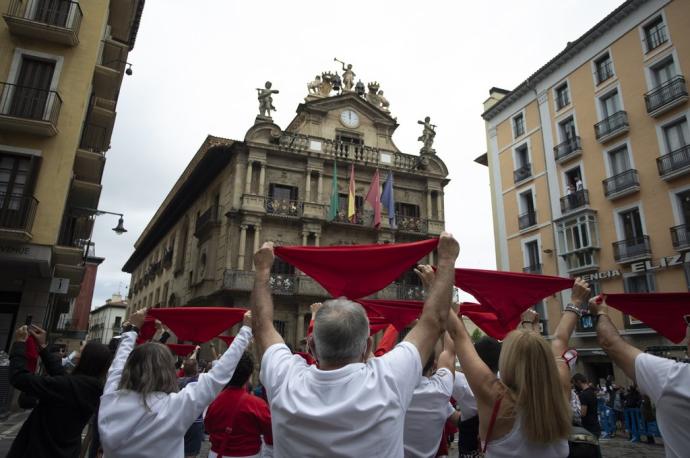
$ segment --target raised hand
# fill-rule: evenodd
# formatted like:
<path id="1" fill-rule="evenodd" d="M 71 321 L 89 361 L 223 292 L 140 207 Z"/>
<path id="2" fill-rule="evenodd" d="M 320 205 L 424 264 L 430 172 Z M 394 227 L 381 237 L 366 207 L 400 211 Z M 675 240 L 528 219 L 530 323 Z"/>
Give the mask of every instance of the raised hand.
<path id="1" fill-rule="evenodd" d="M 18 342 L 26 342 L 26 341 L 28 337 L 28 330 L 26 325 L 24 325 L 20 327 L 15 331 L 15 341 Z"/>
<path id="2" fill-rule="evenodd" d="M 47 332 L 43 329 L 35 325 L 31 325 L 28 330 L 29 334 L 31 334 L 36 340 L 38 344 L 42 347 L 46 347 L 47 336 Z"/>
<path id="3" fill-rule="evenodd" d="M 243 317 L 243 323 L 242 321 L 243 326 L 246 326 L 251 327 L 252 325 L 252 315 L 251 311 L 246 311 Z"/>
<path id="4" fill-rule="evenodd" d="M 147 309 L 143 308 L 132 314 L 129 318 L 129 322 L 134 326 L 140 329 L 144 323 L 145 317 L 146 317 Z"/>
<path id="5" fill-rule="evenodd" d="M 419 265 L 414 269 L 414 273 L 415 272 L 422 282 L 424 288 L 427 289 L 431 286 L 435 277 L 435 273 L 433 269 L 430 265 Z"/>
<path id="6" fill-rule="evenodd" d="M 257 270 L 270 270 L 272 266 L 275 257 L 274 252 L 274 247 L 272 242 L 265 242 L 262 246 L 254 255 L 254 264 Z"/>
<path id="7" fill-rule="evenodd" d="M 589 297 L 591 293 L 588 283 L 579 277 L 578 276 L 575 280 L 572 290 L 571 296 L 571 300 L 573 304 L 579 307 L 580 305 L 585 303 Z"/>
<path id="8" fill-rule="evenodd" d="M 459 243 L 453 238 L 452 234 L 444 231 L 440 236 L 439 241 L 437 249 L 439 260 L 443 260 L 450 261 L 454 263 L 458 256 L 460 251 Z"/>

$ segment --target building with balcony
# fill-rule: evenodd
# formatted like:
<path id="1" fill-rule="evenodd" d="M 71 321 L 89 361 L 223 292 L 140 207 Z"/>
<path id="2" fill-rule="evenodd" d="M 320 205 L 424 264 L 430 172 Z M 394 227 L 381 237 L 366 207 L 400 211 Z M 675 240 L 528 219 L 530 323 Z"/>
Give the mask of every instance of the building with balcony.
<path id="1" fill-rule="evenodd" d="M 497 265 L 502 270 L 534 272 L 571 277 L 584 276 L 597 292 L 687 291 L 690 287 L 690 111 L 685 77 L 690 71 L 690 32 L 683 18 L 690 17 L 690 3 L 678 0 L 628 0 L 510 91 L 492 88 L 482 115 L 486 123 L 487 153 L 476 161 L 488 165 L 491 183 Z M 598 347 L 591 319 L 581 322 L 574 341 L 581 357 L 582 370 L 596 380 L 610 373 L 622 378 Z M 670 344 L 638 320 L 613 311 L 612 318 L 624 335 L 641 348 Z M 545 321 L 545 333 L 552 334 L 564 306 L 569 302 L 569 291 L 535 304 Z"/>
<path id="2" fill-rule="evenodd" d="M 124 300 L 120 294 L 117 293 L 112 295 L 112 299 L 107 299 L 106 303 L 90 311 L 88 322 L 88 342 L 99 342 L 107 345 L 113 337 L 119 336 L 122 331 L 122 325 L 124 322 L 128 304 L 126 300 Z"/>
<path id="3" fill-rule="evenodd" d="M 444 227 L 443 194 L 448 172 L 444 163 L 432 150 L 413 155 L 404 153 L 394 143 L 392 136 L 398 125 L 390 113 L 374 100 L 354 92 L 333 92 L 328 87 L 325 93 L 311 94 L 298 106 L 295 118 L 283 129 L 269 118 L 258 116 L 242 141 L 208 136 L 150 221 L 136 243 L 134 251 L 122 269 L 131 274 L 129 308 L 180 306 L 221 306 L 248 307 L 254 277 L 252 256 L 265 240 L 280 245 L 324 246 L 415 241 L 439 235 Z M 276 304 L 275 325 L 287 341 L 296 345 L 304 337 L 310 317 L 309 304 L 326 299 L 326 292 L 310 278 L 279 259 L 274 264 L 271 282 Z M 364 200 L 376 170 L 380 172 L 381 186 L 392 172 L 394 179 L 395 215 L 388 215 L 384 209 L 380 228 L 373 226 L 373 210 Z M 424 291 L 411 270 L 378 294 L 382 298 L 421 299 Z M 354 166 L 356 212 L 350 218 L 347 214 L 350 166 Z M 394 225 L 389 224 L 389 216 L 395 216 Z M 337 209 L 329 208 L 337 200 Z"/>
<path id="4" fill-rule="evenodd" d="M 127 70 L 128 54 L 134 45 L 145 0 L 96 0 L 85 2 L 65 0 L 0 0 L 0 142 L 0 322 L 8 324 L 0 327 L 0 350 L 9 351 L 11 330 L 27 316 L 52 331 L 54 337 L 73 331 L 83 334 L 87 327 L 82 305 L 76 304 L 89 262 L 87 248 L 101 191 L 101 180 L 115 120 L 119 89 Z M 79 319 L 73 320 L 69 312 L 80 309 Z M 88 274 L 87 284 L 93 281 Z"/>

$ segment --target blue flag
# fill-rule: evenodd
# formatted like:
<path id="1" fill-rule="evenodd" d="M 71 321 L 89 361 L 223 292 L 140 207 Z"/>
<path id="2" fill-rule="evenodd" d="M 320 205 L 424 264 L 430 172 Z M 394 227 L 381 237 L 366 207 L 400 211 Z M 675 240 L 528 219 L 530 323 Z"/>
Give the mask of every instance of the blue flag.
<path id="1" fill-rule="evenodd" d="M 393 230 L 397 228 L 395 220 L 395 202 L 393 188 L 393 175 L 391 170 L 388 175 L 385 182 L 381 196 L 381 202 L 387 210 L 389 221 L 390 226 Z"/>

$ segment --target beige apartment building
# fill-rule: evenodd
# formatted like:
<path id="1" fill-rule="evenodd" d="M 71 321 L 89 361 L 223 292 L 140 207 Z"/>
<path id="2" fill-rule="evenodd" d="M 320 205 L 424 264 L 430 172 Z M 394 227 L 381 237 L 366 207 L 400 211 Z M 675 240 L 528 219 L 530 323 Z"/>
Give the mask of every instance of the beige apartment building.
<path id="1" fill-rule="evenodd" d="M 99 0 L 79 1 L 57 0 L 0 0 L 0 174 L 0 350 L 8 351 L 13 328 L 32 314 L 33 322 L 55 330 L 59 315 L 68 311 L 71 303 L 79 294 L 85 267 L 86 253 L 101 192 L 101 180 L 115 120 L 118 97 L 124 74 L 130 74 L 128 54 L 134 45 L 145 0 Z M 61 329 L 66 336 L 74 329 Z"/>
<path id="2" fill-rule="evenodd" d="M 284 130 L 267 116 L 258 116 L 241 141 L 208 136 L 194 156 L 137 241 L 134 252 L 122 269 L 131 274 L 129 308 L 179 306 L 217 306 L 248 307 L 254 277 L 252 255 L 264 241 L 272 241 L 279 245 L 302 245 L 321 246 L 415 241 L 439 235 L 444 228 L 443 191 L 449 180 L 447 168 L 432 148 L 423 148 L 421 154 L 406 154 L 395 145 L 392 136 L 398 126 L 382 99 L 377 97 L 378 84 L 372 82 L 366 95 L 363 84 L 352 91 L 338 91 L 330 85 L 331 72 L 324 72 L 323 77 L 309 84 L 310 94 L 297 108 L 295 117 Z M 310 278 L 278 259 L 273 266 L 272 286 L 276 303 L 275 326 L 288 342 L 296 346 L 304 336 L 310 319 L 309 304 L 326 298 L 326 292 Z M 382 187 L 389 173 L 394 175 L 396 224 L 393 228 L 384 209 L 380 230 L 374 229 L 372 209 L 363 202 L 376 169 L 380 172 Z M 421 286 L 411 271 L 380 293 L 377 297 L 415 299 L 422 296 Z M 351 219 L 346 216 L 350 166 L 354 166 L 356 182 L 356 216 Z M 337 164 L 338 211 L 334 219 L 329 218 L 335 160 Z"/>
<path id="3" fill-rule="evenodd" d="M 123 299 L 119 293 L 116 293 L 102 305 L 90 311 L 89 316 L 89 323 L 88 342 L 99 342 L 107 345 L 113 337 L 119 336 L 122 332 L 122 328 L 127 310 L 127 301 Z"/>
<path id="4" fill-rule="evenodd" d="M 487 154 L 476 160 L 489 166 L 498 269 L 587 278 L 598 292 L 660 292 L 687 291 L 690 287 L 690 109 L 685 75 L 690 73 L 690 2 L 678 0 L 628 0 L 511 91 L 493 88 L 482 115 L 486 122 Z M 615 370 L 597 344 L 591 320 L 585 317 L 578 327 L 574 341 L 580 355 L 581 369 L 597 380 Z M 671 344 L 632 316 L 612 312 L 612 319 L 634 346 L 651 351 L 672 351 L 678 348 L 654 348 Z M 544 319 L 544 333 L 552 333 L 570 294 L 566 291 L 537 305 Z"/>

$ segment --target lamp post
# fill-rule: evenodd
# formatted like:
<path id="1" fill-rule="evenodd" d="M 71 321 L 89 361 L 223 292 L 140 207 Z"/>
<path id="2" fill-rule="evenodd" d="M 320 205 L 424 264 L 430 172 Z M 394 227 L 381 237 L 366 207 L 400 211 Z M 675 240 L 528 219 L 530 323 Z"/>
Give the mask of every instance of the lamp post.
<path id="1" fill-rule="evenodd" d="M 99 216 L 107 214 L 117 216 L 119 217 L 117 225 L 112 229 L 117 235 L 121 235 L 128 231 L 124 226 L 124 216 L 122 213 L 112 212 L 96 209 L 81 207 L 73 207 L 73 208 L 84 212 L 89 213 L 94 216 Z M 91 238 L 92 234 L 90 234 L 88 242 L 86 244 L 84 252 L 84 258 L 88 257 L 88 250 L 91 244 Z"/>

